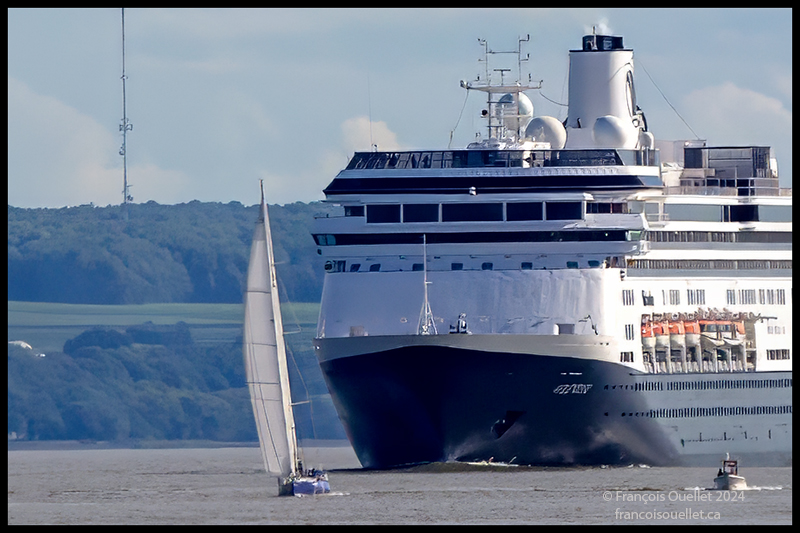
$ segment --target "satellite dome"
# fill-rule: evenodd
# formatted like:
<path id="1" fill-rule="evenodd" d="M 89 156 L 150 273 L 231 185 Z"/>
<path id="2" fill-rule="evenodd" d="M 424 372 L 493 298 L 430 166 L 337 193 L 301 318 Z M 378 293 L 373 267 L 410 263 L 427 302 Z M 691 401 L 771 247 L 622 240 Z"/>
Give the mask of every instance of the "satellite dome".
<path id="1" fill-rule="evenodd" d="M 565 146 L 567 134 L 563 124 L 554 117 L 550 116 L 540 116 L 532 119 L 525 130 L 525 138 L 531 138 L 537 142 L 546 142 L 550 143 L 552 149 L 561 149 Z"/>
<path id="2" fill-rule="evenodd" d="M 533 115 L 533 104 L 525 94 L 518 92 L 519 112 L 520 117 L 517 121 L 515 103 L 515 95 L 512 93 L 508 93 L 502 96 L 498 101 L 497 110 L 498 118 L 502 118 L 507 129 L 516 131 L 518 123 L 520 129 L 524 129 L 530 119 Z"/>
<path id="3" fill-rule="evenodd" d="M 611 115 L 607 115 L 598 118 L 595 122 L 592 132 L 592 137 L 594 142 L 597 147 L 608 148 L 634 148 L 638 138 L 637 130 L 631 123 L 626 124 L 621 118 Z"/>

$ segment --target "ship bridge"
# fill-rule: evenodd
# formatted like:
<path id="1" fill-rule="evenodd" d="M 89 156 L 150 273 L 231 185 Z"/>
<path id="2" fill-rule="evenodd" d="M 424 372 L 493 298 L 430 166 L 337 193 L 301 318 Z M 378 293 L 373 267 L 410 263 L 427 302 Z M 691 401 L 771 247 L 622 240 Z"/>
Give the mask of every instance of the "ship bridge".
<path id="1" fill-rule="evenodd" d="M 529 193 L 580 190 L 636 190 L 662 187 L 659 169 L 659 155 L 657 150 L 590 149 L 582 150 L 464 150 L 383 152 L 357 152 L 343 171 L 323 190 L 329 200 L 345 195 L 376 194 L 466 194 Z"/>

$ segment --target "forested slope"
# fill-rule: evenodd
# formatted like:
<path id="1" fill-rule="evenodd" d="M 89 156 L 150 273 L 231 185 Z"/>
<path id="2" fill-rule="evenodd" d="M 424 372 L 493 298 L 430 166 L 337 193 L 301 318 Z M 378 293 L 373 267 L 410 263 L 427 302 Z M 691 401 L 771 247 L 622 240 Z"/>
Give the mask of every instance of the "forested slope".
<path id="1" fill-rule="evenodd" d="M 226 204 L 193 201 L 185 204 L 161 205 L 154 202 L 130 205 L 127 221 L 121 206 L 94 207 L 89 205 L 56 209 L 26 209 L 8 206 L 8 300 L 70 303 L 118 304 L 167 303 L 176 302 L 241 303 L 253 230 L 258 210 L 257 205 L 246 207 L 236 201 Z M 290 301 L 320 301 L 323 268 L 310 233 L 310 226 L 314 216 L 335 212 L 336 208 L 319 202 L 308 204 L 298 203 L 269 207 L 279 274 Z"/>
<path id="2" fill-rule="evenodd" d="M 245 381 L 241 341 L 232 343 L 195 344 L 186 323 L 167 326 L 144 324 L 123 329 L 93 328 L 66 342 L 63 351 L 42 355 L 24 347 L 8 344 L 8 434 L 22 440 L 78 440 L 109 441 L 198 439 L 229 442 L 258 441 L 248 390 Z M 324 384 L 313 350 L 306 340 L 295 340 L 296 336 L 289 339 L 292 359 L 289 366 L 293 400 L 303 403 L 295 408 L 298 437 L 302 439 L 344 439 L 345 435 Z"/>

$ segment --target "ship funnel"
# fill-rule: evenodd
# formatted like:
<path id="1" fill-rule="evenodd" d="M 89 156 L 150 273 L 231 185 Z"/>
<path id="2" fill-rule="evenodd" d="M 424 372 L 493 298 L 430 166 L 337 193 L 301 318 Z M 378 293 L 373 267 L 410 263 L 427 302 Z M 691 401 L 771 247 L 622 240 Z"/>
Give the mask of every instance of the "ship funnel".
<path id="1" fill-rule="evenodd" d="M 644 120 L 636 105 L 633 77 L 633 50 L 624 48 L 622 37 L 603 35 L 588 35 L 583 37 L 583 49 L 570 51 L 569 83 L 569 110 L 566 124 L 567 134 L 566 147 L 583 149 L 598 148 L 622 148 L 633 149 L 640 146 L 640 133 L 644 128 Z"/>

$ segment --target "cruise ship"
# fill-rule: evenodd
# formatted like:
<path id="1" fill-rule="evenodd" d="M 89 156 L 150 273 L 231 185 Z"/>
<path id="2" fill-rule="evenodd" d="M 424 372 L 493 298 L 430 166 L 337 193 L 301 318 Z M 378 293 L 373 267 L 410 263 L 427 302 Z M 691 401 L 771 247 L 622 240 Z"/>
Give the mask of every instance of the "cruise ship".
<path id="1" fill-rule="evenodd" d="M 698 139 L 669 141 L 657 139 L 635 97 L 633 52 L 619 35 L 584 35 L 580 49 L 569 51 L 568 118 L 536 116 L 527 94 L 538 86 L 505 80 L 509 69 L 488 70 L 491 51 L 483 40 L 486 66 L 484 78 L 460 84 L 465 90 L 484 92 L 487 104 L 482 113 L 488 132 L 463 149 L 358 152 L 324 190 L 325 201 L 342 207 L 340 215 L 316 218 L 312 232 L 326 269 L 315 347 L 324 378 L 351 443 L 363 467 L 379 469 L 424 462 L 489 460 L 534 465 L 608 464 L 713 465 L 726 451 L 748 466 L 792 465 L 792 376 L 791 189 L 779 188 L 776 158 L 768 146 L 715 146 Z"/>

